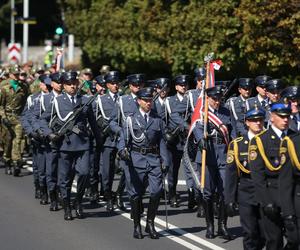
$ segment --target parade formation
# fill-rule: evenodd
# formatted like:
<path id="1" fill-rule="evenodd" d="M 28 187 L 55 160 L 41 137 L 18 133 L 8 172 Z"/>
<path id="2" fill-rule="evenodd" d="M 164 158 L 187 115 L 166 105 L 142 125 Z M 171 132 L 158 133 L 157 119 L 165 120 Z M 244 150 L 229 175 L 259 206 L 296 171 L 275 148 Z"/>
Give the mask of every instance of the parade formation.
<path id="1" fill-rule="evenodd" d="M 33 68 L 31 64 L 2 66 L 0 74 L 0 147 L 6 175 L 19 176 L 24 165 L 24 155 L 32 155 L 34 195 L 43 206 L 48 206 L 51 213 L 63 208 L 63 220 L 84 219 L 83 200 L 95 204 L 101 200 L 105 202 L 107 214 L 111 214 L 115 208 L 125 211 L 124 198 L 128 197 L 133 228 L 133 237 L 141 240 L 147 234 L 152 239 L 159 239 L 159 234 L 155 228 L 155 219 L 161 200 L 169 203 L 164 208 L 167 217 L 168 207 L 176 208 L 182 204 L 177 191 L 179 170 L 184 172 L 189 209 L 197 208 L 196 216 L 205 218 L 206 238 L 212 239 L 218 236 L 228 240 L 234 239 L 227 227 L 228 217 L 239 216 L 243 234 L 243 249 L 300 249 L 300 118 L 299 114 L 300 88 L 290 83 L 264 75 L 253 78 L 240 78 L 233 81 L 215 81 L 214 70 L 220 66 L 220 62 L 213 60 L 210 56 L 206 57 L 204 65 L 196 68 L 193 76 L 183 74 L 170 78 L 152 78 L 140 73 L 131 74 L 121 80 L 120 72 L 104 65 L 97 76 L 88 68 L 78 71 L 60 69 L 57 65 L 47 68 Z M 146 234 L 141 229 L 141 215 L 146 211 Z M 113 184 L 117 170 L 122 173 L 115 192 Z M 77 189 L 75 195 L 71 194 L 72 185 L 76 177 Z M 145 197 L 145 193 L 149 194 L 149 201 Z M 147 200 L 147 208 L 142 204 Z"/>

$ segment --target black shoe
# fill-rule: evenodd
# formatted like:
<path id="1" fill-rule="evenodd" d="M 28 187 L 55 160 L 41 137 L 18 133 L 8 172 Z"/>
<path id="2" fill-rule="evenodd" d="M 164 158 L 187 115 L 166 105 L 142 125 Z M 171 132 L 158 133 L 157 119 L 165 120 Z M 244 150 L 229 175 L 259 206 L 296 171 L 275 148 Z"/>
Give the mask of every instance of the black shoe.
<path id="1" fill-rule="evenodd" d="M 180 205 L 177 199 L 177 196 L 175 195 L 171 197 L 170 200 L 170 207 L 175 208 L 181 207 L 180 206 Z"/>
<path id="2" fill-rule="evenodd" d="M 19 177 L 19 176 L 21 172 L 21 171 L 20 167 L 14 167 L 13 174 L 14 177 Z"/>
<path id="3" fill-rule="evenodd" d="M 5 174 L 10 175 L 12 175 L 12 170 L 10 166 L 6 166 L 5 169 Z"/>
<path id="4" fill-rule="evenodd" d="M 124 203 L 122 199 L 122 196 L 118 194 L 117 193 L 115 198 L 116 200 L 116 205 L 120 210 L 125 211 L 126 211 L 126 209 Z"/>
<path id="5" fill-rule="evenodd" d="M 84 217 L 83 209 L 81 204 L 80 203 L 76 201 L 74 205 L 75 213 L 77 218 L 79 219 L 83 219 Z"/>
<path id="6" fill-rule="evenodd" d="M 36 186 L 35 189 L 35 199 L 41 199 L 41 195 L 40 188 Z"/>
<path id="7" fill-rule="evenodd" d="M 196 205 L 194 190 L 192 189 L 188 189 L 188 207 L 189 209 L 193 209 Z"/>
<path id="8" fill-rule="evenodd" d="M 64 220 L 70 221 L 68 220 L 73 220 L 71 209 L 70 203 L 69 200 L 65 199 L 63 199 L 64 215 Z"/>
<path id="9" fill-rule="evenodd" d="M 155 231 L 154 221 L 151 221 L 147 220 L 146 229 L 145 227 L 145 232 L 149 234 L 152 240 L 153 239 L 159 239 L 159 236 L 156 230 Z"/>
<path id="10" fill-rule="evenodd" d="M 114 210 L 114 206 L 113 199 L 111 198 L 107 200 L 106 210 L 109 212 L 115 211 Z"/>

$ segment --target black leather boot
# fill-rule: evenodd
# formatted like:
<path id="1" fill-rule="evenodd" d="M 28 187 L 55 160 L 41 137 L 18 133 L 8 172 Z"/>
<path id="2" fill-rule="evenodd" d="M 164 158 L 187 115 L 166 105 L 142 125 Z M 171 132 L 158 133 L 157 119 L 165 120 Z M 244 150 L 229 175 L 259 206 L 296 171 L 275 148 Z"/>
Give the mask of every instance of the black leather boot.
<path id="1" fill-rule="evenodd" d="M 232 236 L 231 235 L 228 231 L 227 226 L 227 217 L 225 205 L 224 200 L 221 200 L 219 203 L 219 211 L 218 216 L 219 214 L 218 223 L 218 235 L 227 240 L 232 240 Z"/>
<path id="2" fill-rule="evenodd" d="M 205 214 L 204 203 L 202 196 L 202 194 L 200 194 L 197 200 L 197 217 L 200 218 L 205 218 Z"/>
<path id="3" fill-rule="evenodd" d="M 50 191 L 49 193 L 50 199 L 50 211 L 58 211 L 58 206 L 57 193 L 55 189 L 54 191 Z"/>
<path id="4" fill-rule="evenodd" d="M 125 187 L 125 177 L 124 173 L 122 173 L 116 193 L 116 203 L 117 207 L 121 210 L 126 211 L 126 210 L 122 197 Z"/>
<path id="5" fill-rule="evenodd" d="M 73 219 L 71 209 L 70 203 L 70 199 L 66 198 L 63 199 L 64 216 L 64 220 L 67 220 L 68 221 Z"/>
<path id="6" fill-rule="evenodd" d="M 159 239 L 159 236 L 155 229 L 154 222 L 156 214 L 159 204 L 160 196 L 156 197 L 150 197 L 149 208 L 148 206 L 146 225 L 145 232 L 150 234 L 151 239 Z"/>
<path id="7" fill-rule="evenodd" d="M 194 190 L 191 188 L 189 188 L 188 191 L 188 207 L 189 209 L 193 209 L 195 206 L 196 205 L 195 196 Z"/>
<path id="8" fill-rule="evenodd" d="M 40 188 L 39 181 L 35 181 L 34 183 L 35 189 L 35 199 L 40 199 L 41 197 L 41 192 Z"/>
<path id="9" fill-rule="evenodd" d="M 215 237 L 214 232 L 214 219 L 213 208 L 213 204 L 211 200 L 206 200 L 208 201 L 204 201 L 205 216 L 207 229 L 206 234 L 206 238 L 211 239 Z"/>
<path id="10" fill-rule="evenodd" d="M 47 205 L 48 203 L 48 197 L 47 188 L 46 186 L 42 186 L 41 188 L 40 186 L 41 193 L 41 197 L 40 204 L 43 205 Z"/>
<path id="11" fill-rule="evenodd" d="M 175 191 L 171 189 L 168 190 L 170 190 L 169 193 L 169 199 L 170 205 L 172 208 L 176 208 L 180 206 L 179 201 L 177 199 L 176 191 Z"/>
<path id="12" fill-rule="evenodd" d="M 99 198 L 98 187 L 98 183 L 91 185 L 91 191 L 90 200 L 91 204 L 97 204 Z"/>
<path id="13" fill-rule="evenodd" d="M 137 239 L 141 239 L 143 238 L 140 221 L 140 199 L 137 197 L 136 196 L 133 200 L 131 197 L 130 201 L 131 205 L 131 212 L 134 223 L 134 226 L 133 237 Z"/>

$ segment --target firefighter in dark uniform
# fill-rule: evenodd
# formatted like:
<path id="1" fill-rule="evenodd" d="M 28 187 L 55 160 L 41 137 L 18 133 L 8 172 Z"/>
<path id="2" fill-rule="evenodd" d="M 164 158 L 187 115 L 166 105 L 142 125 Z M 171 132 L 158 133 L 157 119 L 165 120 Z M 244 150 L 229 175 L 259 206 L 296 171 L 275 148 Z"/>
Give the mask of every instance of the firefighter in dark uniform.
<path id="1" fill-rule="evenodd" d="M 253 249 L 254 250 L 262 249 L 264 245 L 264 240 L 262 236 L 263 232 L 262 231 L 259 211 L 259 207 L 254 198 L 254 185 L 251 178 L 248 160 L 248 150 L 249 142 L 256 134 L 260 133 L 263 129 L 265 115 L 265 111 L 262 109 L 255 108 L 248 111 L 245 116 L 245 121 L 248 131 L 244 136 L 236 138 L 230 143 L 227 155 L 227 162 L 225 188 L 225 201 L 227 208 L 228 216 L 234 216 L 239 208 L 240 222 L 243 229 L 243 247 L 247 250 Z"/>
<path id="2" fill-rule="evenodd" d="M 300 154 L 300 133 L 295 134 L 284 138 L 280 150 L 281 155 L 280 162 L 282 166 L 281 171 L 279 177 L 279 194 L 278 194 L 281 207 L 281 214 L 284 224 L 286 237 L 288 243 L 286 249 L 299 249 L 300 243 L 300 164 L 299 160 Z"/>
<path id="3" fill-rule="evenodd" d="M 263 229 L 266 240 L 266 249 L 283 249 L 283 235 L 282 226 L 283 226 L 280 214 L 280 206 L 278 188 L 278 179 L 281 167 L 280 162 L 280 153 L 279 151 L 282 138 L 286 135 L 293 133 L 292 131 L 288 129 L 291 110 L 290 104 L 283 102 L 276 102 L 270 105 L 270 125 L 268 129 L 255 136 L 251 141 L 249 148 L 249 162 L 251 174 L 255 189 L 255 201 L 259 204 L 261 212 Z"/>
<path id="4" fill-rule="evenodd" d="M 126 177 L 126 181 L 130 181 L 130 185 L 127 185 L 127 191 L 130 197 L 131 206 L 134 223 L 134 230 L 133 237 L 139 239 L 143 238 L 140 222 L 141 207 L 140 203 L 147 186 L 150 194 L 150 200 L 147 213 L 146 226 L 145 232 L 149 234 L 152 239 L 158 239 L 159 236 L 154 227 L 154 221 L 159 204 L 162 188 L 162 171 L 166 170 L 170 163 L 164 137 L 164 127 L 163 122 L 151 109 L 153 102 L 153 92 L 152 88 L 144 88 L 137 92 L 139 108 L 133 115 L 129 115 L 126 120 L 120 137 L 119 150 L 120 157 L 127 163 L 128 167 L 124 169 Z"/>
<path id="5" fill-rule="evenodd" d="M 282 99 L 286 98 L 290 101 L 291 105 L 291 119 L 289 124 L 289 128 L 295 132 L 298 132 L 300 129 L 300 116 L 299 112 L 300 98 L 300 88 L 296 86 L 289 86 L 282 91 L 281 96 Z"/>

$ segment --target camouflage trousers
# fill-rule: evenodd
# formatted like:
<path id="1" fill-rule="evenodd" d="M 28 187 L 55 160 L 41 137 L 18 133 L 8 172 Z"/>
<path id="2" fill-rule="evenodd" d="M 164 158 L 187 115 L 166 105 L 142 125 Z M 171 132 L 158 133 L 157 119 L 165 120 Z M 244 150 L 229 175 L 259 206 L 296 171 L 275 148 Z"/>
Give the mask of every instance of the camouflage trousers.
<path id="1" fill-rule="evenodd" d="M 2 125 L 3 127 L 4 137 L 3 135 L 4 140 L 3 145 L 4 143 L 4 152 L 3 156 L 4 160 L 8 161 L 12 160 L 13 161 L 20 161 L 22 158 L 22 141 L 24 137 L 23 134 L 23 129 L 20 122 L 18 117 L 16 116 L 9 116 L 7 117 L 11 125 L 10 127 L 5 127 L 7 126 Z"/>

